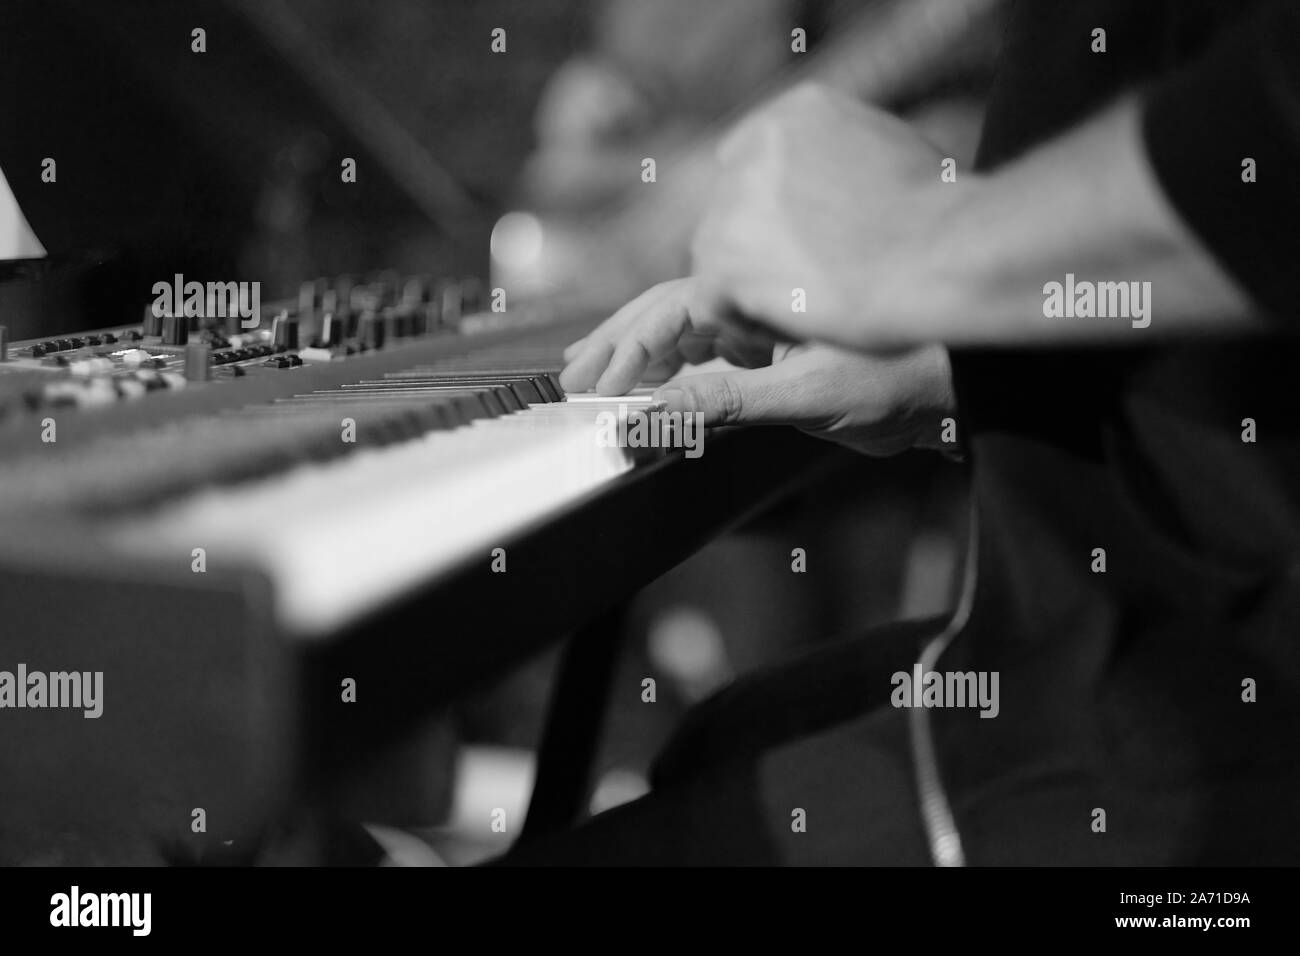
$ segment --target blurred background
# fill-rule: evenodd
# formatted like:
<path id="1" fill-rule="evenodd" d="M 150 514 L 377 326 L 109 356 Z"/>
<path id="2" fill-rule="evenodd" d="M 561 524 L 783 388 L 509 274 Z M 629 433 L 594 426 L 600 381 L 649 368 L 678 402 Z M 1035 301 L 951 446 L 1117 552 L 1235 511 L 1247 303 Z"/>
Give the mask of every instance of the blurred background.
<path id="1" fill-rule="evenodd" d="M 261 280 L 264 300 L 294 294 L 305 279 L 380 271 L 482 276 L 516 300 L 570 296 L 593 308 L 613 307 L 655 282 L 684 273 L 693 218 L 712 186 L 712 147 L 731 121 L 764 96 L 804 79 L 830 83 L 909 117 L 964 167 L 971 159 L 999 34 L 997 0 L 723 0 L 217 0 L 84 3 L 71 0 L 9 0 L 0 14 L 0 167 L 63 283 L 41 283 L 44 328 L 12 328 L 13 338 L 103 325 L 138 313 L 154 281 L 181 271 L 187 278 Z M 951 602 L 965 516 L 960 475 L 929 455 L 867 461 L 704 551 L 644 591 L 630 618 L 593 800 L 594 811 L 643 793 L 649 762 L 685 708 L 747 669 L 897 617 L 941 613 Z M 347 813 L 368 823 L 369 840 L 349 847 L 350 859 L 462 864 L 502 851 L 506 843 L 483 824 L 491 808 L 504 807 L 519 820 L 531 783 L 532 755 L 551 688 L 554 652 L 467 699 L 359 790 Z M 443 623 L 445 639 L 471 639 L 475 621 Z M 57 188 L 39 180 L 44 157 L 58 159 Z M 789 554 L 798 546 L 808 553 L 808 573 L 792 574 Z M 659 683 L 655 705 L 641 702 L 641 679 Z M 356 159 L 356 183 L 341 181 L 343 159 Z M 656 159 L 655 182 L 644 180 L 644 158 Z M 504 50 L 492 48 L 497 28 L 504 29 Z M 31 263 L 0 267 L 18 277 Z"/>

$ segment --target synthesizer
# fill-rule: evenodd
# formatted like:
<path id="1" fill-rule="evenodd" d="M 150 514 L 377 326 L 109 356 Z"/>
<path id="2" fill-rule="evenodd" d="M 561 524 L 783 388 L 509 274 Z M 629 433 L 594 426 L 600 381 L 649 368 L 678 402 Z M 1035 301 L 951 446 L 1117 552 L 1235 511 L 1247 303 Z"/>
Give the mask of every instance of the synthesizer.
<path id="1" fill-rule="evenodd" d="M 597 415 L 651 407 L 648 388 L 616 399 L 565 395 L 558 385 L 562 349 L 600 319 L 552 302 L 498 313 L 480 309 L 481 284 L 382 274 L 364 282 L 322 280 L 305 284 L 297 301 L 267 304 L 254 323 L 145 312 L 142 322 L 0 344 L 0 668 L 102 675 L 97 714 L 11 710 L 0 743 L 0 804 L 13 809 L 12 822 L 71 819 L 155 841 L 190 839 L 190 814 L 204 808 L 207 843 L 250 840 L 323 782 L 361 771 L 371 754 L 465 691 L 587 623 L 835 459 L 840 454 L 789 429 L 723 430 L 696 461 L 672 449 L 633 449 L 595 441 Z"/>
<path id="2" fill-rule="evenodd" d="M 196 567 L 231 560 L 262 566 L 271 575 L 277 624 L 298 635 L 331 633 L 402 591 L 631 468 L 626 449 L 596 446 L 592 425 L 597 413 L 645 403 L 643 394 L 611 402 L 566 402 L 555 375 L 566 325 L 523 343 L 472 346 L 474 330 L 491 326 L 491 313 L 474 316 L 474 283 L 447 284 L 417 277 L 402 284 L 386 279 L 348 288 L 345 306 L 327 282 L 306 284 L 296 308 L 273 307 L 247 330 L 240 318 L 214 326 L 198 317 L 146 314 L 142 324 L 10 344 L 1 367 L 0 521 L 79 527 L 115 552 L 163 562 L 187 555 Z M 537 309 L 514 322 L 514 331 L 540 321 Z"/>

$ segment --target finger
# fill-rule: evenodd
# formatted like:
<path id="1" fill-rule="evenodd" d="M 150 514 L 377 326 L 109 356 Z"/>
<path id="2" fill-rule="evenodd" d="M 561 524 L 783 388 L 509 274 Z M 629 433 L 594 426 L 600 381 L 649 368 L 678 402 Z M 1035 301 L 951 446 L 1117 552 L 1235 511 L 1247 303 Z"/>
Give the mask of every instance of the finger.
<path id="1" fill-rule="evenodd" d="M 704 425 L 767 424 L 798 424 L 809 419 L 809 399 L 806 394 L 807 378 L 806 369 L 789 367 L 797 362 L 789 361 L 778 365 L 743 371 L 704 374 L 680 378 L 657 390 L 654 397 L 664 403 L 668 412 L 703 413 Z"/>
<path id="2" fill-rule="evenodd" d="M 566 365 L 560 376 L 561 387 L 567 392 L 584 392 L 589 390 L 604 371 L 614 351 L 615 345 L 609 342 L 594 342 L 588 344 L 580 354 Z"/>
<path id="3" fill-rule="evenodd" d="M 717 337 L 711 334 L 701 334 L 693 332 L 688 332 L 679 339 L 677 350 L 683 362 L 691 364 L 700 364 L 715 357 Z"/>
<path id="4" fill-rule="evenodd" d="M 570 362 L 584 351 L 588 343 L 588 337 L 584 336 L 565 347 L 563 354 L 563 358 L 566 364 Z"/>
<path id="5" fill-rule="evenodd" d="M 673 293 L 681 280 L 675 280 L 653 286 L 629 301 L 604 320 L 581 341 L 588 347 L 598 343 L 615 344 L 646 310 Z"/>
<path id="6" fill-rule="evenodd" d="M 646 370 L 641 379 L 642 384 L 662 384 L 679 372 L 684 363 L 680 355 L 675 353 L 667 357 L 653 362 Z"/>
<path id="7" fill-rule="evenodd" d="M 608 395 L 622 394 L 637 384 L 650 364 L 675 353 L 680 339 L 692 327 L 687 295 L 675 295 L 664 298 L 647 309 L 625 333 L 618 343 L 605 371 L 596 384 L 597 392 Z"/>
<path id="8" fill-rule="evenodd" d="M 626 330 L 643 312 L 661 299 L 671 294 L 676 283 L 660 283 L 627 303 L 583 339 L 569 347 L 574 350 L 572 356 L 566 348 L 565 358 L 567 363 L 560 377 L 561 386 L 567 391 L 574 392 L 586 391 L 592 388 L 607 366 L 614 352 L 615 346 Z"/>
<path id="9" fill-rule="evenodd" d="M 735 365 L 746 368 L 754 368 L 771 364 L 776 339 L 769 331 L 758 325 L 741 320 L 736 320 L 736 324 L 725 326 L 717 338 L 715 345 L 715 353 Z"/>

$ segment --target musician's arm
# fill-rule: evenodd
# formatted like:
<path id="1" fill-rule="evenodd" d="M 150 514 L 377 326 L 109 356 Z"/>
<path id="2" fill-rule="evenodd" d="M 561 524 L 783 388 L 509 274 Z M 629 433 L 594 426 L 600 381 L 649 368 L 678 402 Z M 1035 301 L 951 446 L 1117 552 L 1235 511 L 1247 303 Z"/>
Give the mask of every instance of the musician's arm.
<path id="1" fill-rule="evenodd" d="M 1300 6 L 1278 2 L 1267 7 L 1185 71 L 1138 99 L 1116 105 L 1102 116 L 958 193 L 952 213 L 934 233 L 930 253 L 913 258 L 914 324 L 946 342 L 1107 339 L 1141 342 L 1152 336 L 1249 332 L 1298 315 L 1292 251 L 1300 198 Z M 1064 280 L 1067 272 L 1079 279 L 1150 281 L 1150 325 L 1135 333 L 1131 323 L 1095 318 L 1046 318 L 1044 284 Z"/>
<path id="2" fill-rule="evenodd" d="M 1151 164 L 1142 137 L 1142 113 L 1137 100 L 1124 101 L 1073 132 L 1005 168 L 950 193 L 915 246 L 896 257 L 895 301 L 877 302 L 877 311 L 901 338 L 914 336 L 953 344 L 1105 341 L 1141 343 L 1152 337 L 1183 336 L 1207 331 L 1246 332 L 1267 327 L 1244 291 L 1170 203 Z M 1239 179 L 1240 169 L 1228 168 L 1221 184 L 1205 184 L 1206 190 L 1249 190 Z M 1114 299 L 1104 283 L 1124 283 L 1124 290 Z M 872 341 L 872 331 L 864 328 L 862 338 Z"/>

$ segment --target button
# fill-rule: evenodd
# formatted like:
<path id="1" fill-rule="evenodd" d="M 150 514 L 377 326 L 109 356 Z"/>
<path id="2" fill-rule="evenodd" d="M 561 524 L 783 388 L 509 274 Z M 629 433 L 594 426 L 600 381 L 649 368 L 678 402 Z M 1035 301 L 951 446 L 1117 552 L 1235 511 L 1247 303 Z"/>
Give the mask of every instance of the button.
<path id="1" fill-rule="evenodd" d="M 142 382 L 132 379 L 121 379 L 115 382 L 115 387 L 119 395 L 125 399 L 133 399 L 141 397 L 145 394 L 146 388 Z"/>
<path id="2" fill-rule="evenodd" d="M 146 350 L 140 349 L 133 349 L 125 351 L 121 356 L 121 360 L 126 367 L 138 367 L 151 358 L 150 354 Z"/>
<path id="3" fill-rule="evenodd" d="M 110 373 L 113 369 L 113 364 L 111 360 L 103 357 L 95 357 L 79 361 L 71 362 L 69 368 L 73 375 L 88 377 Z"/>

